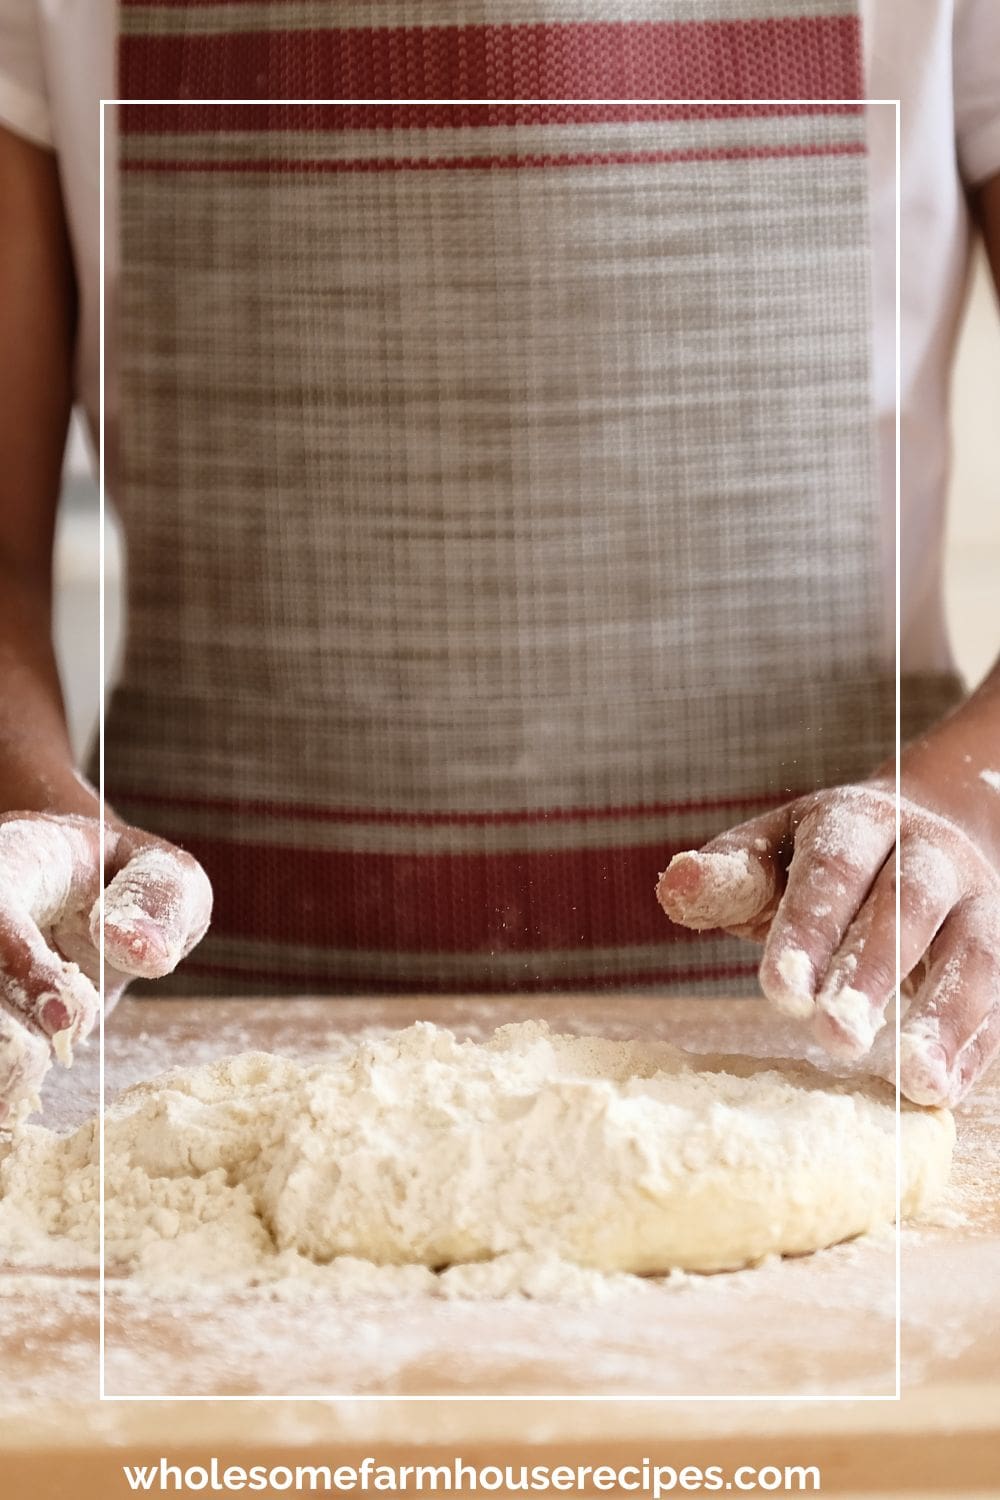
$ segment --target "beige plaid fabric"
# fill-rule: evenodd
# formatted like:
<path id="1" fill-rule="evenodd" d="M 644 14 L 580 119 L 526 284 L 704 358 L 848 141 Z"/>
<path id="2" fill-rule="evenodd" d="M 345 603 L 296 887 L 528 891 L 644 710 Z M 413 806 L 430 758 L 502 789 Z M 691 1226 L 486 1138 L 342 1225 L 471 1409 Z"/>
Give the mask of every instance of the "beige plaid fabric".
<path id="1" fill-rule="evenodd" d="M 853 110 L 498 110 L 491 117 L 367 109 L 146 110 L 135 105 L 122 118 L 122 510 L 129 546 L 129 649 L 106 729 L 107 795 L 127 815 L 196 851 L 217 885 L 217 922 L 173 987 L 209 991 L 567 988 L 603 984 L 716 992 L 752 986 L 753 953 L 728 941 L 673 930 L 656 907 L 652 887 L 669 854 L 796 792 L 861 775 L 892 748 L 894 683 L 878 659 L 880 601 L 870 428 L 863 115 Z M 916 713 L 930 716 L 954 688 L 921 683 Z M 132 33 L 165 17 L 132 13 Z M 766 15 L 814 9 L 770 3 Z"/>

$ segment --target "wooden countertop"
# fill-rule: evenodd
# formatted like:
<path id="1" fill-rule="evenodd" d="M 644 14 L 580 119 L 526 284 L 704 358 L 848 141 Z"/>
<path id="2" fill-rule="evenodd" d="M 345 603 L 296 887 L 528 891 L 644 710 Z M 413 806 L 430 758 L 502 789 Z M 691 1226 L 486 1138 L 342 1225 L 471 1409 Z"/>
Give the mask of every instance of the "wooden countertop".
<path id="1" fill-rule="evenodd" d="M 193 1292 L 190 1298 L 148 1301 L 120 1282 L 106 1286 L 106 1394 L 120 1399 L 97 1402 L 97 1287 L 91 1278 L 0 1274 L 0 1476 L 22 1465 L 72 1464 L 78 1497 L 111 1493 L 108 1477 L 130 1450 L 220 1452 L 239 1463 L 249 1454 L 324 1455 L 454 1444 L 510 1454 L 528 1444 L 557 1451 L 664 1449 L 691 1462 L 824 1462 L 824 1493 L 860 1494 L 877 1463 L 882 1494 L 927 1493 L 997 1492 L 991 1475 L 1000 1469 L 1000 1068 L 959 1115 L 954 1187 L 933 1223 L 907 1228 L 902 1235 L 903 1401 L 854 1398 L 893 1397 L 895 1374 L 895 1240 L 890 1235 L 732 1275 L 690 1278 L 584 1307 L 538 1302 L 462 1303 L 430 1299 L 352 1306 L 310 1295 L 280 1300 L 261 1292 Z M 803 1036 L 754 1001 L 673 1000 L 611 996 L 480 999 L 125 1001 L 107 1024 L 107 1092 L 172 1066 L 257 1047 L 311 1058 L 329 1046 L 331 1037 L 430 1019 L 479 1036 L 506 1021 L 544 1014 L 557 1028 L 669 1039 L 694 1050 L 804 1056 Z M 50 1090 L 47 1121 L 69 1127 L 96 1107 L 96 1047 Z M 291 1398 L 263 1404 L 212 1399 L 263 1395 Z M 156 1398 L 200 1397 L 198 1404 L 168 1404 Z"/>

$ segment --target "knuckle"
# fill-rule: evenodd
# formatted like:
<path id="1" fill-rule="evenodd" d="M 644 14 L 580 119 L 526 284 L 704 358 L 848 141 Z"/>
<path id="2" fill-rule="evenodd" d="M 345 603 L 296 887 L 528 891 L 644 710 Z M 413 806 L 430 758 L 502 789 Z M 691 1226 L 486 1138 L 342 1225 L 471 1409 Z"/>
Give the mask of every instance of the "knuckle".
<path id="1" fill-rule="evenodd" d="M 896 987 L 896 970 L 895 955 L 877 953 L 873 954 L 866 953 L 859 964 L 856 976 L 857 987 L 867 994 L 883 995 L 889 992 Z"/>
<path id="2" fill-rule="evenodd" d="M 928 912 L 952 906 L 960 894 L 960 880 L 955 861 L 949 853 L 932 840 L 920 837 L 905 841 L 901 847 L 898 864 L 905 899 L 916 911 Z"/>
<path id="3" fill-rule="evenodd" d="M 985 935 L 972 931 L 965 936 L 962 946 L 961 955 L 956 965 L 959 976 L 971 979 L 974 973 L 979 980 L 985 972 L 994 978 L 1000 975 L 1000 955 L 991 941 Z"/>
<path id="4" fill-rule="evenodd" d="M 768 944 L 768 958 L 771 963 L 777 963 L 781 954 L 789 947 L 803 949 L 815 968 L 819 966 L 837 944 L 838 930 L 824 918 L 806 909 L 792 909 L 784 911 L 780 909 L 773 921 Z"/>
<path id="5" fill-rule="evenodd" d="M 808 850 L 810 859 L 822 864 L 831 872 L 842 872 L 846 874 L 869 873 L 882 864 L 891 845 L 894 832 L 894 820 L 882 799 L 860 790 L 838 789 L 821 794 L 800 824 L 795 846 L 804 845 Z"/>

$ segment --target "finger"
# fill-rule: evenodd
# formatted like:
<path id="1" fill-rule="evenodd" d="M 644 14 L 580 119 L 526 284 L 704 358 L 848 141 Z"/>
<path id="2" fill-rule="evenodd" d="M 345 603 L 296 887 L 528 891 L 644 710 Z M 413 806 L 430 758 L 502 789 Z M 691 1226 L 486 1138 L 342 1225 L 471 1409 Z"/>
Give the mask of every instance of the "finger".
<path id="1" fill-rule="evenodd" d="M 50 1050 L 46 1040 L 30 1030 L 4 1009 L 0 1009 L 0 1128 L 8 1128 L 19 1123 L 38 1106 L 42 1081 L 50 1063 Z"/>
<path id="2" fill-rule="evenodd" d="M 208 877 L 198 862 L 186 852 L 161 843 L 149 843 L 131 853 L 109 883 L 104 894 L 104 949 L 106 961 L 124 974 L 153 978 L 169 973 L 203 936 L 211 919 L 212 891 Z M 95 945 L 99 940 L 101 912 L 99 900 L 91 911 L 90 930 Z"/>
<path id="3" fill-rule="evenodd" d="M 994 900 L 978 897 L 961 904 L 947 920 L 932 951 L 932 962 L 925 982 L 901 1025 L 899 1057 L 900 1088 L 910 1100 L 920 1104 L 948 1105 L 957 1102 L 994 1055 L 1000 998 L 1000 938 Z"/>
<path id="4" fill-rule="evenodd" d="M 49 935 L 49 940 L 58 954 L 71 963 L 75 963 L 96 988 L 101 984 L 101 970 L 100 957 L 89 931 L 89 913 L 75 912 L 63 922 L 54 927 Z M 123 973 L 106 961 L 103 968 L 103 1012 L 106 1017 L 110 1015 L 134 976 Z"/>
<path id="5" fill-rule="evenodd" d="M 91 904 L 89 901 L 85 910 L 69 909 L 46 935 L 52 947 L 68 962 L 77 964 L 82 972 L 96 987 L 100 984 L 101 970 L 99 954 L 90 931 L 90 916 Z M 122 973 L 106 961 L 103 972 L 103 1005 L 105 1016 L 109 1015 L 132 977 Z"/>
<path id="6" fill-rule="evenodd" d="M 897 859 L 889 858 L 876 878 L 875 884 L 832 959 L 817 1001 L 815 1028 L 818 1040 L 831 1054 L 851 1059 L 866 1055 L 884 1022 L 886 1009 L 897 988 L 896 919 Z M 899 855 L 900 928 L 899 939 L 899 975 L 905 979 L 921 962 L 960 894 L 960 885 L 954 862 L 937 846 L 918 836 L 904 838 Z"/>
<path id="7" fill-rule="evenodd" d="M 695 930 L 751 928 L 768 920 L 779 898 L 782 876 L 779 853 L 788 828 L 788 808 L 779 809 L 724 833 L 698 850 L 684 851 L 676 855 L 659 878 L 655 894 L 667 915 L 678 924 Z"/>
<path id="8" fill-rule="evenodd" d="M 65 962 L 47 943 L 31 915 L 9 905 L 0 915 L 0 999 L 7 1010 L 33 1030 L 52 1041 L 59 1060 L 69 1066 L 72 1044 L 89 1033 L 96 1017 L 99 1003 L 97 991 L 75 963 Z"/>
<path id="9" fill-rule="evenodd" d="M 958 1054 L 951 1071 L 951 1085 L 948 1103 L 953 1106 L 959 1103 L 971 1090 L 1000 1054 L 1000 997 L 996 998 L 993 1010 Z"/>
<path id="10" fill-rule="evenodd" d="M 892 798 L 866 789 L 848 788 L 817 800 L 805 814 L 795 834 L 795 844 L 784 893 L 770 926 L 760 970 L 760 982 L 766 997 L 782 1011 L 804 1018 L 814 1013 L 816 995 L 853 919 L 859 912 L 895 841 L 895 818 Z"/>

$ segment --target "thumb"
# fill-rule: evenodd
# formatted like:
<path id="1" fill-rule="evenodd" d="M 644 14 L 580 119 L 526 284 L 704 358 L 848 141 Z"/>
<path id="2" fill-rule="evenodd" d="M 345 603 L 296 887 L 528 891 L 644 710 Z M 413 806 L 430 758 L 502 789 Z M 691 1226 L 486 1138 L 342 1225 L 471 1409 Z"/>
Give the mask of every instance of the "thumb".
<path id="1" fill-rule="evenodd" d="M 756 938 L 769 921 L 780 897 L 784 877 L 779 855 L 787 825 L 788 807 L 762 815 L 721 835 L 698 850 L 683 851 L 675 855 L 659 879 L 655 894 L 670 920 L 693 930 L 724 929 L 739 935 Z"/>
<path id="2" fill-rule="evenodd" d="M 129 848 L 126 842 L 118 853 L 127 857 L 104 891 L 104 941 L 105 961 L 124 974 L 151 979 L 170 973 L 203 937 L 211 919 L 212 887 L 201 865 L 187 852 L 157 840 Z M 99 942 L 101 909 L 98 901 L 90 913 L 90 932 L 95 945 Z"/>

